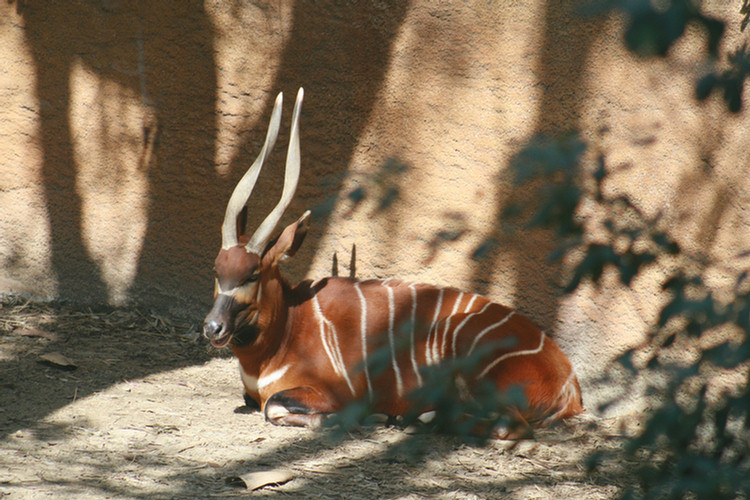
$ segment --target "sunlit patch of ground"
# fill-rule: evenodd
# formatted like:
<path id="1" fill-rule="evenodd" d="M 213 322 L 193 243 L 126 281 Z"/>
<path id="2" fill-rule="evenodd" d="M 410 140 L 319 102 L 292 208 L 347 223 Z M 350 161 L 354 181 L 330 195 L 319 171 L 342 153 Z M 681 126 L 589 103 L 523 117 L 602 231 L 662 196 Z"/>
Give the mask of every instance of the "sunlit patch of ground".
<path id="1" fill-rule="evenodd" d="M 585 423 L 541 434 L 537 440 L 517 443 L 495 441 L 484 447 L 467 446 L 454 437 L 409 434 L 396 428 L 366 428 L 337 440 L 327 432 L 275 427 L 265 422 L 259 413 L 248 412 L 243 406 L 236 361 L 197 342 L 194 328 L 134 309 L 119 309 L 96 312 L 10 300 L 0 308 L 0 499 L 164 499 L 244 498 L 248 495 L 285 498 L 408 499 L 547 499 L 612 499 L 620 492 L 624 464 L 610 463 L 589 475 L 581 463 L 593 451 L 616 449 L 621 443 L 616 430 L 602 422 L 596 429 Z M 270 485 L 253 492 L 231 485 L 226 479 L 254 471 L 288 470 L 292 479 L 280 485 Z M 62 355 L 73 366 L 62 366 L 41 359 L 50 352 Z"/>

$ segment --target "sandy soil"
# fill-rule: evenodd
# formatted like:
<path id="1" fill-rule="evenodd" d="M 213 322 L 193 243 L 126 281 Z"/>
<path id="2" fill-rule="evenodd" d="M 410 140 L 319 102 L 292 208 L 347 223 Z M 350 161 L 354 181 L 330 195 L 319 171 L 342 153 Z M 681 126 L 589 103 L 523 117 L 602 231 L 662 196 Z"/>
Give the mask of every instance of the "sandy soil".
<path id="1" fill-rule="evenodd" d="M 577 422 L 566 428 L 542 433 L 534 440 L 514 444 L 497 440 L 484 447 L 469 446 L 452 437 L 417 434 L 384 427 L 364 428 L 337 440 L 330 432 L 274 427 L 243 405 L 236 362 L 225 352 L 213 351 L 198 339 L 195 326 L 178 324 L 138 309 L 92 311 L 52 305 L 29 304 L 19 299 L 6 299 L 0 310 L 0 499 L 175 499 L 269 497 L 274 498 L 419 499 L 600 499 L 616 497 L 621 490 L 626 464 L 614 461 L 589 474 L 582 462 L 593 451 L 614 450 L 622 443 L 615 422 Z M 229 479 L 246 473 L 280 471 L 291 479 L 279 485 L 270 485 L 251 491 Z"/>

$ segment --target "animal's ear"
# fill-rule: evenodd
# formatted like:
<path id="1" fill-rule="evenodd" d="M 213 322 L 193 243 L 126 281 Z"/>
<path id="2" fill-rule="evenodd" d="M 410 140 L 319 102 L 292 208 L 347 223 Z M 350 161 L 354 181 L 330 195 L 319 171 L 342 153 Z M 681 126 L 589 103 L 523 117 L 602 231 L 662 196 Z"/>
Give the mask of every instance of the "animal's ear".
<path id="1" fill-rule="evenodd" d="M 299 219 L 285 228 L 277 239 L 271 243 L 264 254 L 263 260 L 269 259 L 274 264 L 293 256 L 301 246 L 307 232 L 310 214 L 310 211 L 306 211 Z"/>

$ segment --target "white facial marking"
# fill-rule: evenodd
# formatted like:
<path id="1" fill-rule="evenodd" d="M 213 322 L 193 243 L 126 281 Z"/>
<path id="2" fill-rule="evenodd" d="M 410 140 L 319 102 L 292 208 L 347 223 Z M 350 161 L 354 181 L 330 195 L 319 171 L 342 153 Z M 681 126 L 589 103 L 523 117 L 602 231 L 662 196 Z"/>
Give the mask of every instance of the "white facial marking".
<path id="1" fill-rule="evenodd" d="M 239 289 L 240 288 L 239 286 L 228 290 L 223 290 L 220 283 L 219 284 L 218 280 L 216 281 L 217 293 L 219 295 L 230 296 L 230 297 L 234 295 Z"/>
<path id="2" fill-rule="evenodd" d="M 217 294 L 232 297 L 237 292 L 249 284 L 244 285 L 240 285 L 230 289 L 226 290 L 222 289 L 221 284 L 216 279 L 216 284 Z M 256 296 L 256 300 L 259 300 L 262 289 L 262 286 L 260 282 L 258 282 Z"/>

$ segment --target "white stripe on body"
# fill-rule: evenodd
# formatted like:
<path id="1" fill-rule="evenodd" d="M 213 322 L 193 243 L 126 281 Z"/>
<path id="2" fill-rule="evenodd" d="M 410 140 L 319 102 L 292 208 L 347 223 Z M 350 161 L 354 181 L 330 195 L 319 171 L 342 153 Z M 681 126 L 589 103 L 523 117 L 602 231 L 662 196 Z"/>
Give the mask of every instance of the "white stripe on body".
<path id="1" fill-rule="evenodd" d="M 370 377 L 368 362 L 367 335 L 367 304 L 366 299 L 360 287 L 360 282 L 355 282 L 354 286 L 359 298 L 361 309 L 361 315 L 360 332 L 362 351 L 362 361 L 370 400 L 372 401 L 373 397 L 373 390 Z"/>
<path id="2" fill-rule="evenodd" d="M 410 356 L 413 370 L 417 379 L 417 383 L 418 387 L 422 387 L 423 383 L 419 367 L 416 360 L 415 345 L 416 316 L 417 308 L 417 292 L 415 286 L 410 283 L 409 286 L 411 294 L 412 304 L 411 310 L 410 343 Z"/>
<path id="3" fill-rule="evenodd" d="M 543 349 L 546 335 L 542 331 L 539 345 L 537 348 L 523 351 L 518 351 L 507 353 L 501 356 L 496 359 L 485 368 L 477 377 L 477 379 L 483 378 L 493 368 L 498 364 L 503 361 L 510 358 L 520 356 L 537 354 Z"/>
<path id="4" fill-rule="evenodd" d="M 437 364 L 437 360 L 433 359 L 430 351 L 431 349 L 430 343 L 433 332 L 437 323 L 442 306 L 443 297 L 444 293 L 444 289 L 440 289 L 436 306 L 435 312 L 427 337 L 425 345 L 425 356 L 427 365 Z"/>
<path id="5" fill-rule="evenodd" d="M 291 365 L 287 364 L 265 376 L 258 378 L 247 374 L 240 365 L 240 370 L 241 378 L 246 388 L 250 391 L 255 392 L 259 392 L 264 388 L 273 383 L 279 380 L 283 377 L 290 367 Z"/>
<path id="6" fill-rule="evenodd" d="M 257 382 L 258 389 L 259 391 L 263 389 L 269 385 L 281 379 L 285 374 L 291 365 L 287 364 L 265 376 L 259 378 Z"/>
<path id="7" fill-rule="evenodd" d="M 384 284 L 387 291 L 389 320 L 388 333 L 391 355 L 391 360 L 396 382 L 397 393 L 399 397 L 403 397 L 403 382 L 400 369 L 397 363 L 396 354 L 396 349 L 394 333 L 395 312 L 394 289 Z"/>
<path id="8" fill-rule="evenodd" d="M 467 354 L 467 356 L 471 355 L 474 350 L 479 342 L 486 334 L 495 329 L 501 326 L 511 318 L 516 311 L 511 311 L 508 315 L 501 320 L 487 327 L 483 330 L 475 337 L 473 342 Z"/>
<path id="9" fill-rule="evenodd" d="M 241 375 L 241 379 L 247 391 L 254 392 L 258 393 L 258 378 L 250 375 L 245 372 L 241 365 L 239 365 L 240 375 Z"/>
<path id="10" fill-rule="evenodd" d="M 488 301 L 482 309 L 478 311 L 471 313 L 454 329 L 453 334 L 452 342 L 453 358 L 456 359 L 457 349 L 457 341 L 458 335 L 462 329 L 471 318 L 477 315 L 483 314 L 493 303 Z"/>
<path id="11" fill-rule="evenodd" d="M 352 394 L 355 395 L 355 391 L 346 369 L 338 340 L 338 336 L 335 327 L 332 322 L 324 316 L 316 294 L 314 295 L 312 301 L 313 308 L 320 327 L 321 340 L 325 351 L 329 358 L 335 373 L 343 378 L 347 384 Z"/>
<path id="12" fill-rule="evenodd" d="M 463 312 L 466 313 L 468 313 L 471 309 L 474 303 L 478 297 L 478 295 L 474 294 L 467 304 Z"/>
<path id="13" fill-rule="evenodd" d="M 553 414 L 549 416 L 545 419 L 545 422 L 551 422 L 556 420 L 567 410 L 572 398 L 578 396 L 578 392 L 574 382 L 575 378 L 575 374 L 571 369 L 571 373 L 562 386 L 554 404 L 555 406 L 559 405 L 559 409 Z"/>
<path id="14" fill-rule="evenodd" d="M 458 311 L 460 304 L 463 299 L 464 293 L 460 292 L 454 304 L 454 306 L 450 314 L 445 321 L 445 327 L 443 331 L 443 338 L 440 350 L 440 357 L 445 359 L 445 352 L 447 341 L 448 334 L 450 327 L 452 317 L 456 315 Z M 437 338 L 435 344 L 435 350 L 437 354 Z"/>

